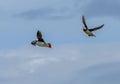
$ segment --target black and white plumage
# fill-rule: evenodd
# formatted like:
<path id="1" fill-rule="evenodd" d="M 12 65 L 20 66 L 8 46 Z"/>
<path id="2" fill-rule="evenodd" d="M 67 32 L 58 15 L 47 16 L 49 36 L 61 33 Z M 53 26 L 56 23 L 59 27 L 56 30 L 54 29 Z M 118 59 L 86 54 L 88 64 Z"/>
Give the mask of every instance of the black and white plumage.
<path id="1" fill-rule="evenodd" d="M 37 46 L 35 45 L 42 47 L 46 47 L 51 48 L 51 44 L 50 43 L 46 43 L 43 38 L 42 35 L 42 34 L 38 29 L 36 36 L 38 40 L 34 40 L 30 43 L 35 46 Z"/>
<path id="2" fill-rule="evenodd" d="M 105 25 L 103 24 L 97 27 L 89 29 L 86 24 L 85 18 L 86 17 L 82 16 L 82 23 L 84 24 L 83 31 L 89 36 L 96 36 L 91 32 L 94 31 L 101 29 L 101 28 Z"/>

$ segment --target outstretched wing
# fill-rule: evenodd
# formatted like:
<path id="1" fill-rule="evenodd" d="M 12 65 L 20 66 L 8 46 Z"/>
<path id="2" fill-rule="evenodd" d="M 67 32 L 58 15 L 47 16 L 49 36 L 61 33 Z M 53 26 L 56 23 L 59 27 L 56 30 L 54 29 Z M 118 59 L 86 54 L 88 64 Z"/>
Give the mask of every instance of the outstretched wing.
<path id="1" fill-rule="evenodd" d="M 86 24 L 85 18 L 86 17 L 82 16 L 82 21 L 85 27 L 88 28 Z"/>
<path id="2" fill-rule="evenodd" d="M 43 38 L 42 39 L 42 34 L 38 29 L 37 34 L 38 35 L 36 35 L 38 39 L 38 41 L 46 43 L 45 42 Z"/>
<path id="3" fill-rule="evenodd" d="M 102 25 L 91 29 L 88 30 L 90 31 L 94 31 L 100 29 L 105 25 L 103 23 Z"/>

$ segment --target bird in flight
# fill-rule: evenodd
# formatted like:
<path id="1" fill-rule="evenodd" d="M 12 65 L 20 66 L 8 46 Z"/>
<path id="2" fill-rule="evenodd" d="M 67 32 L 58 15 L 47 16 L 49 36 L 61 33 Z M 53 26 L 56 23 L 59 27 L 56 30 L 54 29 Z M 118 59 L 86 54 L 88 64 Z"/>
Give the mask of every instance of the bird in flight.
<path id="1" fill-rule="evenodd" d="M 35 45 L 42 47 L 46 47 L 51 48 L 51 46 L 52 48 L 51 43 L 46 43 L 43 38 L 42 35 L 42 33 L 38 30 L 36 35 L 38 40 L 34 40 L 30 43 L 35 46 L 37 46 Z"/>
<path id="2" fill-rule="evenodd" d="M 83 26 L 84 24 L 83 30 L 88 36 L 92 36 L 96 37 L 96 35 L 91 32 L 94 31 L 95 31 L 102 28 L 104 25 L 104 24 L 101 25 L 97 27 L 89 29 L 86 24 L 85 18 L 86 17 L 82 16 L 82 20 Z"/>

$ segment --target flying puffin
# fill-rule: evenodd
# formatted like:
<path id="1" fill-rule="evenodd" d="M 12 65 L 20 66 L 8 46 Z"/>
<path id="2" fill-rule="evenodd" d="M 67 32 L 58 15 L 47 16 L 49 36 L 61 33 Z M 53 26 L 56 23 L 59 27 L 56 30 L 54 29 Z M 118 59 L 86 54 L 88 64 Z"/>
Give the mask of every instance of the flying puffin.
<path id="1" fill-rule="evenodd" d="M 38 30 L 36 35 L 38 40 L 34 40 L 30 43 L 35 46 L 37 46 L 35 45 L 42 47 L 46 47 L 51 48 L 52 47 L 50 43 L 46 43 L 42 37 L 42 33 Z"/>
<path id="2" fill-rule="evenodd" d="M 92 36 L 96 37 L 96 35 L 95 35 L 91 32 L 99 29 L 100 29 L 105 25 L 103 24 L 100 26 L 90 29 L 89 30 L 86 24 L 85 18 L 86 17 L 82 16 L 82 22 L 84 25 L 83 30 L 88 36 Z"/>

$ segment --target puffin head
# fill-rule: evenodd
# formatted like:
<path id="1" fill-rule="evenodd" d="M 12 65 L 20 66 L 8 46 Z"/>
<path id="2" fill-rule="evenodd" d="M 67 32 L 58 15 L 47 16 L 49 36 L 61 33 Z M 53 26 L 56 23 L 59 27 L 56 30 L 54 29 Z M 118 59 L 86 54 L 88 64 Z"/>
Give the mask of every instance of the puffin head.
<path id="1" fill-rule="evenodd" d="M 83 26 L 83 31 L 86 31 L 88 29 L 84 27 Z"/>
<path id="2" fill-rule="evenodd" d="M 35 46 L 35 45 L 37 41 L 38 40 L 35 40 L 30 43 Z"/>

